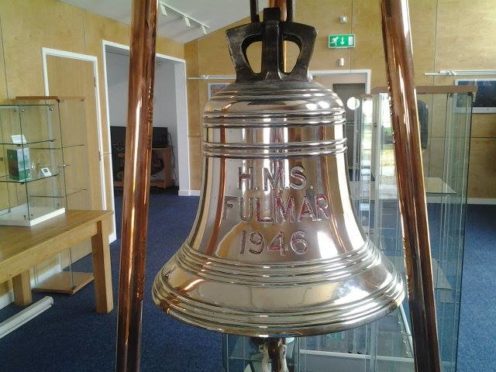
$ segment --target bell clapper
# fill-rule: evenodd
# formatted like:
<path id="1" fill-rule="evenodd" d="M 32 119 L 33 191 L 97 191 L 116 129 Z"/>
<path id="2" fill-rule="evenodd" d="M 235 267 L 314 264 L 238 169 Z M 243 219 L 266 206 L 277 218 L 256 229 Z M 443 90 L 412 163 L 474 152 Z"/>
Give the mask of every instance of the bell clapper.
<path id="1" fill-rule="evenodd" d="M 286 357 L 287 357 L 287 349 L 286 338 L 274 338 L 252 338 L 252 341 L 259 347 L 259 351 L 262 353 L 261 368 L 261 372 L 289 372 L 289 370 Z"/>

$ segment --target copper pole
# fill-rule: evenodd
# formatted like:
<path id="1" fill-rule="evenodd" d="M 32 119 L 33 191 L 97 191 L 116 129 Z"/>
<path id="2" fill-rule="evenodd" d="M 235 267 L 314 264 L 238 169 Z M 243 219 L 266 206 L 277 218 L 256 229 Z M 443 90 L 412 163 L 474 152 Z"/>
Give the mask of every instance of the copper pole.
<path id="1" fill-rule="evenodd" d="M 287 18 L 287 0 L 269 0 L 269 7 L 274 8 L 280 8 L 281 12 L 281 21 L 285 21 Z M 291 1 L 293 0 L 289 0 Z"/>
<path id="2" fill-rule="evenodd" d="M 150 179 L 153 100 L 153 91 L 155 55 L 157 0 L 134 0 L 133 4 L 132 17 L 129 80 L 128 119 L 126 140 L 123 206 L 122 211 L 121 256 L 120 265 L 118 317 L 116 361 L 116 372 L 140 371 L 141 326 L 142 316 L 145 262 Z"/>
<path id="3" fill-rule="evenodd" d="M 391 101 L 391 111 L 394 134 L 397 179 L 401 219 L 405 253 L 405 260 L 409 297 L 409 304 L 412 322 L 413 341 L 415 358 L 415 367 L 417 372 L 441 372 L 436 319 L 436 314 L 428 221 L 420 138 L 416 93 L 414 79 L 411 34 L 407 0 L 382 0 L 382 26 Z"/>

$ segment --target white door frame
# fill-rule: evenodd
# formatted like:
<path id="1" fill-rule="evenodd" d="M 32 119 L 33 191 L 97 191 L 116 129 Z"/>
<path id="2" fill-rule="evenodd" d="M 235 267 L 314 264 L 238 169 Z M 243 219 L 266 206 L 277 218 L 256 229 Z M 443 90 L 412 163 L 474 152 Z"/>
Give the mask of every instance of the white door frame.
<path id="1" fill-rule="evenodd" d="M 311 70 L 310 73 L 313 76 L 338 76 L 342 79 L 349 83 L 365 83 L 365 94 L 370 94 L 371 86 L 371 69 L 353 69 L 351 70 Z"/>
<path id="2" fill-rule="evenodd" d="M 177 129 L 177 138 L 178 148 L 176 154 L 178 158 L 178 171 L 179 195 L 183 196 L 196 195 L 195 191 L 190 189 L 189 143 L 188 138 L 188 120 L 186 78 L 186 60 L 170 56 L 164 54 L 156 53 L 156 58 L 162 59 L 174 62 L 176 97 Z M 106 48 L 111 47 L 129 51 L 130 47 L 128 45 L 102 40 L 102 50 L 104 70 L 105 94 L 107 109 L 107 127 L 110 131 L 110 117 L 107 74 L 106 53 Z M 111 148 L 109 143 L 109 150 Z"/>
<path id="3" fill-rule="evenodd" d="M 50 96 L 47 65 L 47 57 L 52 56 L 72 59 L 91 62 L 93 65 L 93 71 L 95 82 L 95 98 L 97 121 L 97 141 L 100 163 L 99 167 L 101 184 L 101 202 L 104 209 L 110 209 L 107 203 L 106 192 L 106 186 L 103 156 L 103 142 L 102 137 L 101 114 L 99 86 L 98 61 L 96 56 L 77 53 L 61 50 L 42 47 L 42 61 L 45 95 Z M 110 241 L 115 241 L 115 233 L 110 236 Z M 113 220 L 114 232 L 115 230 L 115 214 Z M 113 206 L 113 200 L 112 202 L 112 208 Z"/>

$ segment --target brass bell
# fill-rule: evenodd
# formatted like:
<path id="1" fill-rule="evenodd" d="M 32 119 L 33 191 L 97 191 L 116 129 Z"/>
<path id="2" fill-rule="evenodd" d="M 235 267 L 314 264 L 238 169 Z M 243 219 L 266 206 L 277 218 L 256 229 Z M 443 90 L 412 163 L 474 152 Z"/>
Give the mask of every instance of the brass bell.
<path id="1" fill-rule="evenodd" d="M 342 102 L 331 90 L 308 80 L 308 67 L 316 35 L 314 27 L 292 22 L 280 22 L 279 8 L 264 9 L 264 20 L 228 30 L 230 54 L 235 65 L 237 80 L 208 101 L 204 114 L 203 181 L 200 203 L 195 223 L 187 240 L 156 276 L 153 287 L 154 302 L 172 316 L 193 325 L 228 333 L 263 337 L 319 334 L 345 330 L 375 320 L 396 308 L 404 298 L 404 287 L 401 278 L 390 262 L 366 237 L 357 222 L 351 203 L 345 155 L 347 149 L 344 134 L 345 113 Z M 301 50 L 292 72 L 285 73 L 281 65 L 282 40 L 296 43 Z M 262 41 L 262 64 L 260 73 L 254 73 L 246 59 L 246 49 L 254 41 Z"/>

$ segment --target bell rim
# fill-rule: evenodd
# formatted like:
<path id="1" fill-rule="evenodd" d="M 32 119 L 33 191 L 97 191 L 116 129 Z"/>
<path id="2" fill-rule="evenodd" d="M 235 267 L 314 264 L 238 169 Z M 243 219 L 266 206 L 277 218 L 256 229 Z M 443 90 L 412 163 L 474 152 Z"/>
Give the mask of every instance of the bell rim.
<path id="1" fill-rule="evenodd" d="M 188 324 L 205 329 L 218 332 L 252 337 L 301 336 L 309 336 L 343 331 L 358 327 L 379 319 L 393 311 L 401 304 L 405 297 L 405 289 L 401 278 L 396 271 L 386 290 L 382 288 L 375 291 L 378 295 L 347 303 L 339 309 L 327 310 L 323 308 L 319 311 L 310 312 L 306 310 L 291 312 L 292 311 L 274 313 L 250 311 L 243 311 L 214 306 L 204 303 L 200 306 L 201 302 L 191 297 L 188 298 L 179 294 L 176 290 L 171 288 L 168 298 L 162 298 L 157 292 L 156 284 L 161 272 L 159 272 L 155 281 L 152 293 L 155 304 L 172 317 Z M 201 308 L 205 306 L 211 309 L 205 310 Z M 357 311 L 365 307 L 367 311 Z M 381 297 L 383 301 L 378 301 Z"/>

